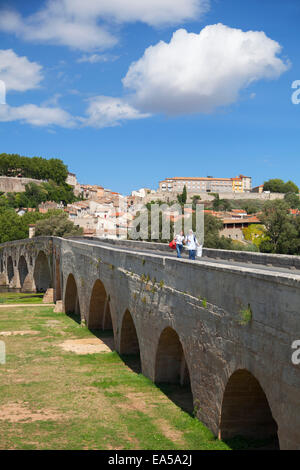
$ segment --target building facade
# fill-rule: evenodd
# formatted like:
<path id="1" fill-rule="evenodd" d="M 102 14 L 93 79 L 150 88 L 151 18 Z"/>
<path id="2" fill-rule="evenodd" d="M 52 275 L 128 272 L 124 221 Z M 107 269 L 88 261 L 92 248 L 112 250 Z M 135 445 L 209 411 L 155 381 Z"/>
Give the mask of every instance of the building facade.
<path id="1" fill-rule="evenodd" d="M 251 191 L 252 183 L 252 178 L 242 175 L 239 176 L 234 178 L 215 178 L 210 176 L 206 177 L 179 177 L 167 178 L 164 180 L 159 182 L 159 191 L 166 192 L 181 193 L 185 185 L 188 193 L 209 193 L 244 192 Z"/>

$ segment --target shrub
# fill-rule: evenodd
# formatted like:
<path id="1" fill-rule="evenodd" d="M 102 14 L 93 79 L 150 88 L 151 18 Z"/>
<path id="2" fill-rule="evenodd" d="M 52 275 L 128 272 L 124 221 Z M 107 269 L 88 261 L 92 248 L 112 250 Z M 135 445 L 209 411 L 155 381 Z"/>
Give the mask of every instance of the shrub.
<path id="1" fill-rule="evenodd" d="M 249 307 L 243 307 L 240 311 L 239 325 L 245 325 L 251 322 L 252 318 L 252 311 L 249 303 L 248 306 Z"/>

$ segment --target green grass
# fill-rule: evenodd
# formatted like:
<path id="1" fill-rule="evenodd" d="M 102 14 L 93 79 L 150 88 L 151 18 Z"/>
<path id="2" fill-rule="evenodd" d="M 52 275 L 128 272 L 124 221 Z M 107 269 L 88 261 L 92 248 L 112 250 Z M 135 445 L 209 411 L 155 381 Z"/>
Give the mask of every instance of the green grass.
<path id="1" fill-rule="evenodd" d="M 81 355 L 65 351 L 59 346 L 62 342 L 72 339 L 96 338 L 87 328 L 83 328 L 71 318 L 63 314 L 54 314 L 52 308 L 42 307 L 38 310 L 27 307 L 0 309 L 0 330 L 34 330 L 39 333 L 34 336 L 9 336 L 1 338 L 5 340 L 7 353 L 7 364 L 0 367 L 0 449 L 129 449 L 175 450 L 182 449 L 230 449 L 229 445 L 217 439 L 203 424 L 175 405 L 162 390 L 141 374 L 133 372 L 116 352 Z M 46 415 L 33 422 L 29 418 L 14 422 L 1 418 L 7 407 L 18 404 L 34 416 L 41 411 Z"/>
<path id="2" fill-rule="evenodd" d="M 240 313 L 239 324 L 243 326 L 246 325 L 251 322 L 252 318 L 252 311 L 250 305 L 247 306 L 249 307 L 243 307 L 240 311 Z"/>
<path id="3" fill-rule="evenodd" d="M 32 293 L 19 293 L 13 292 L 3 293 L 4 292 L 0 293 L 0 304 L 16 304 L 25 303 L 23 304 L 30 303 L 42 303 L 43 297 L 44 294 Z"/>

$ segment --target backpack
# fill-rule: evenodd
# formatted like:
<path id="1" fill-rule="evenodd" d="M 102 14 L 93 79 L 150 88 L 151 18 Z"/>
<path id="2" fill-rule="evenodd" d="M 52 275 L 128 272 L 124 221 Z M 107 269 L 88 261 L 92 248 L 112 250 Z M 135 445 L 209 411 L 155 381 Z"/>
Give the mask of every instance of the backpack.
<path id="1" fill-rule="evenodd" d="M 176 249 L 176 242 L 177 241 L 173 240 L 169 243 L 169 247 L 174 250 Z"/>

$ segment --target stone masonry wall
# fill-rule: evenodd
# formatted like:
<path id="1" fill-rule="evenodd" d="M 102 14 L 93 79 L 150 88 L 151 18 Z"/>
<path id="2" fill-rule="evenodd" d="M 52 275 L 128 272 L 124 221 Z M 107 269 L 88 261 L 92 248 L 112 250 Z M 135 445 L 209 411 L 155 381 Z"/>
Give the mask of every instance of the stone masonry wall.
<path id="1" fill-rule="evenodd" d="M 3 193 L 12 192 L 25 192 L 25 185 L 29 183 L 33 183 L 40 184 L 42 183 L 42 181 L 34 179 L 28 178 L 22 178 L 12 177 L 0 176 L 0 192 L 5 192 Z"/>
<path id="2" fill-rule="evenodd" d="M 155 357 L 160 336 L 165 328 L 170 327 L 176 331 L 181 341 L 190 376 L 193 395 L 198 417 L 218 436 L 225 386 L 232 374 L 239 369 L 246 369 L 258 380 L 266 395 L 274 418 L 277 423 L 281 448 L 300 448 L 300 368 L 291 363 L 291 343 L 300 337 L 299 306 L 300 302 L 300 275 L 267 273 L 251 268 L 230 267 L 220 264 L 199 264 L 186 260 L 178 261 L 172 258 L 123 251 L 112 246 L 102 247 L 90 245 L 86 242 L 60 241 L 64 286 L 70 273 L 74 274 L 77 283 L 81 315 L 88 322 L 91 291 L 96 280 L 101 279 L 110 298 L 110 306 L 117 348 L 119 351 L 121 326 L 124 313 L 129 310 L 134 320 L 139 341 L 143 373 L 151 379 L 155 379 Z M 252 320 L 244 326 L 240 324 L 241 310 L 249 305 L 252 311 Z"/>

